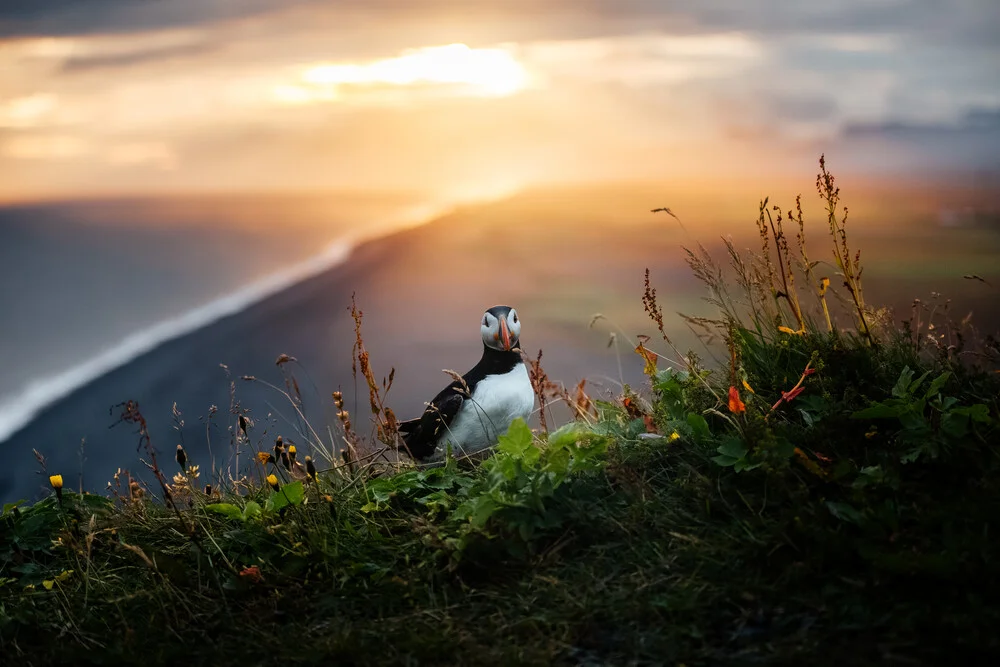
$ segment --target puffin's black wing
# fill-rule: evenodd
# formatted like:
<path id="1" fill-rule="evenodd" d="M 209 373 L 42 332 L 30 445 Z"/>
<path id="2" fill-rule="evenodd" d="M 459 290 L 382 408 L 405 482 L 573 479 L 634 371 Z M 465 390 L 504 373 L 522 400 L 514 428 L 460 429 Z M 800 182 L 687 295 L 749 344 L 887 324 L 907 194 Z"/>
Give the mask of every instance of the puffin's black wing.
<path id="1" fill-rule="evenodd" d="M 461 383 L 456 381 L 440 392 L 430 403 L 420 418 L 401 422 L 398 427 L 401 436 L 411 456 L 415 459 L 422 460 L 432 455 L 443 432 L 449 427 L 464 401 L 465 392 Z"/>

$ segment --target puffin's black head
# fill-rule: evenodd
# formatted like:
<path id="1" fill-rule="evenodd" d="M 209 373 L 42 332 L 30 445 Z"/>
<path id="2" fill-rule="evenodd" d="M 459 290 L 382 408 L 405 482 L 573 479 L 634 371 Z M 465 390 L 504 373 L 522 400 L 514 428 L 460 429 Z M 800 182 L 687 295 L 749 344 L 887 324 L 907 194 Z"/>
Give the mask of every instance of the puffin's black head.
<path id="1" fill-rule="evenodd" d="M 501 351 L 509 351 L 518 346 L 519 337 L 521 326 L 516 310 L 508 306 L 494 306 L 486 311 L 481 321 L 481 331 L 484 344 L 490 348 Z"/>

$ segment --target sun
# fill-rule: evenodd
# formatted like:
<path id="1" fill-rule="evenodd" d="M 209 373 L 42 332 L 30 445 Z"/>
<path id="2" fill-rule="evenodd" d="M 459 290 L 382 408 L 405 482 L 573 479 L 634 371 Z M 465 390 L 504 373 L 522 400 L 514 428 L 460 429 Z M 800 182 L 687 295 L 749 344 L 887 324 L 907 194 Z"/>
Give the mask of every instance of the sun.
<path id="1" fill-rule="evenodd" d="M 502 48 L 471 48 L 463 43 L 407 50 L 399 56 L 362 63 L 327 63 L 310 66 L 301 74 L 301 80 L 306 86 L 283 87 L 275 94 L 291 103 L 336 97 L 338 88 L 347 86 L 432 87 L 446 87 L 451 94 L 466 96 L 500 97 L 512 95 L 526 87 L 528 79 L 526 70 L 509 50 Z"/>

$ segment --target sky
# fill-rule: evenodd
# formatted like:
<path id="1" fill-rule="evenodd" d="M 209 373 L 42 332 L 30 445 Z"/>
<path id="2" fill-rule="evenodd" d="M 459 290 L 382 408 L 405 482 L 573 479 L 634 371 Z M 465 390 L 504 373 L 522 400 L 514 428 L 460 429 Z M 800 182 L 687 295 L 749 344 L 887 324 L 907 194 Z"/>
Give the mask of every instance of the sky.
<path id="1" fill-rule="evenodd" d="M 332 189 L 397 189 L 457 197 L 493 196 L 534 184 L 669 178 L 701 181 L 812 174 L 820 151 L 836 169 L 890 177 L 976 177 L 1000 173 L 1000 9 L 997 0 L 845 0 L 837 2 L 714 0 L 569 0 L 485 2 L 429 0 L 4 0 L 0 9 L 0 201 L 134 194 Z"/>

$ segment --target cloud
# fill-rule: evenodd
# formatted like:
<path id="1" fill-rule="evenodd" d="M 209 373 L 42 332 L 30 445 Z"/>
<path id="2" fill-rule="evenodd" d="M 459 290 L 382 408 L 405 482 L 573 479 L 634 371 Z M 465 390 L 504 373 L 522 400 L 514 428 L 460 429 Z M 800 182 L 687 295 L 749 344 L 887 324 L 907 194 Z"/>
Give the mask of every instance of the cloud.
<path id="1" fill-rule="evenodd" d="M 90 150 L 88 143 L 81 138 L 71 135 L 47 134 L 28 134 L 8 137 L 0 146 L 0 151 L 5 155 L 16 159 L 27 160 L 63 160 L 76 158 L 86 155 Z"/>
<path id="2" fill-rule="evenodd" d="M 47 116 L 51 115 L 56 108 L 58 99 L 56 95 L 43 93 L 35 93 L 10 100 L 0 106 L 0 128 L 30 128 L 44 123 Z"/>
<path id="3" fill-rule="evenodd" d="M 971 121 L 973 110 L 1000 109 L 1000 45 L 984 37 L 1000 30 L 996 0 L 958 0 L 945 10 L 929 0 L 846 0 L 840 3 L 632 0 L 472 3 L 456 0 L 294 0 L 48 1 L 12 0 L 0 12 L 0 32 L 39 35 L 0 40 L 0 169 L 17 177 L 2 187 L 15 189 L 35 178 L 37 187 L 217 189 L 319 187 L 340 183 L 428 187 L 548 178 L 651 177 L 711 171 L 714 162 L 747 160 L 765 150 L 778 156 L 827 150 L 853 152 L 857 164 L 902 169 L 918 158 L 930 168 L 954 168 L 964 153 L 978 165 L 999 152 L 994 132 Z M 502 76 L 487 77 L 469 54 L 489 54 Z M 447 62 L 424 62 L 459 41 L 469 45 Z M 46 160 L 59 170 L 59 179 L 46 179 Z"/>
<path id="4" fill-rule="evenodd" d="M 832 34 L 867 35 L 881 33 L 905 33 L 954 42 L 992 46 L 1000 29 L 1000 8 L 994 0 L 954 0 L 944 5 L 938 0 L 842 0 L 838 2 L 812 3 L 795 0 L 768 0 L 750 3 L 743 0 L 700 0 L 693 2 L 662 0 L 552 0 L 543 4 L 532 0 L 506 0 L 502 3 L 471 3 L 466 0 L 172 0 L 168 2 L 141 0 L 6 0 L 0 14 L 0 36 L 74 35 L 155 30 L 242 20 L 301 9 L 321 21 L 330 16 L 349 17 L 361 14 L 388 21 L 401 20 L 407 23 L 420 16 L 436 22 L 493 22 L 509 34 L 493 36 L 498 40 L 510 39 L 575 38 L 636 31 L 709 32 L 743 31 L 765 36 L 786 36 L 790 34 Z"/>
<path id="5" fill-rule="evenodd" d="M 1000 107 L 994 109 L 970 111 L 956 122 L 938 123 L 923 123 L 896 121 L 850 125 L 843 132 L 844 145 L 855 162 L 863 162 L 873 143 L 889 153 L 896 152 L 907 159 L 905 165 L 895 165 L 898 171 L 917 173 L 930 173 L 950 170 L 962 173 L 973 171 L 986 171 L 1000 175 Z"/>
<path id="6" fill-rule="evenodd" d="M 106 158 L 109 163 L 116 166 L 132 167 L 147 165 L 163 170 L 174 170 L 177 165 L 176 157 L 172 149 L 164 142 L 153 141 L 125 143 L 111 147 L 107 154 Z"/>
<path id="7" fill-rule="evenodd" d="M 95 70 L 118 69 L 143 65 L 151 62 L 175 59 L 191 59 L 208 54 L 216 50 L 218 46 L 208 41 L 182 44 L 138 48 L 121 53 L 87 55 L 67 58 L 62 65 L 62 71 L 69 73 L 81 72 Z"/>
<path id="8" fill-rule="evenodd" d="M 59 36 L 130 32 L 199 25 L 214 22 L 244 18 L 274 11 L 284 4 L 275 0 L 171 0 L 167 2 L 143 0 L 5 0 L 0 16 L 0 36 Z"/>

